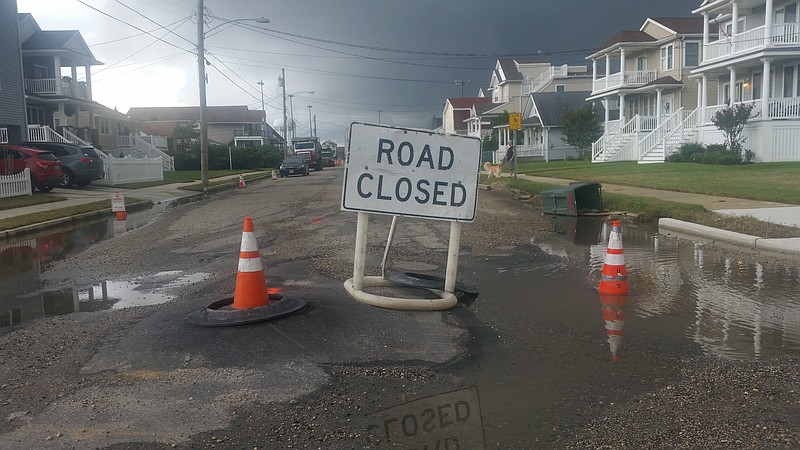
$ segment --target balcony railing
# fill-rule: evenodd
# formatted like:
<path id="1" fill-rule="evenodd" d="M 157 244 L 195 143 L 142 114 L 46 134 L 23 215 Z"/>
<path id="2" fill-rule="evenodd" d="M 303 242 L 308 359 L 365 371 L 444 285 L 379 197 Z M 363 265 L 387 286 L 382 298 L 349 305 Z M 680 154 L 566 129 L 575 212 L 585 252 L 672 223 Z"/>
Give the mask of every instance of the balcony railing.
<path id="1" fill-rule="evenodd" d="M 721 59 L 746 52 L 755 49 L 770 47 L 795 46 L 800 46 L 800 23 L 790 23 L 775 25 L 768 29 L 763 26 L 757 27 L 743 32 L 731 37 L 723 37 L 706 45 L 704 55 L 704 62 L 712 61 L 717 59 Z M 771 31 L 769 39 L 767 37 L 767 31 Z"/>
<path id="2" fill-rule="evenodd" d="M 84 99 L 89 99 L 87 87 L 85 82 L 76 82 L 64 80 L 63 78 L 45 78 L 43 79 L 25 79 L 25 86 L 26 90 L 35 94 L 47 96 L 48 95 L 59 95 Z"/>
<path id="3" fill-rule="evenodd" d="M 646 71 L 631 71 L 619 72 L 612 74 L 607 77 L 600 78 L 595 80 L 593 86 L 593 92 L 601 91 L 608 89 L 624 87 L 638 87 L 654 81 L 658 78 L 659 74 L 658 70 L 648 70 Z"/>

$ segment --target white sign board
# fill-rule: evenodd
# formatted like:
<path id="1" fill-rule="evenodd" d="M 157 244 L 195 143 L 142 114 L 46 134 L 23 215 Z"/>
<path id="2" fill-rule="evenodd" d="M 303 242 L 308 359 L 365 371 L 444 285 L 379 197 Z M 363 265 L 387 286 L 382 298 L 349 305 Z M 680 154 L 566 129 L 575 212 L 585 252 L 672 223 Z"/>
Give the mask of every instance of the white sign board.
<path id="1" fill-rule="evenodd" d="M 355 122 L 350 127 L 342 201 L 342 210 L 358 211 L 445 220 L 473 221 L 475 217 L 478 187 L 481 142 L 479 138 L 439 134 L 428 131 L 398 128 Z"/>
<path id="2" fill-rule="evenodd" d="M 120 193 L 116 192 L 112 195 L 111 202 L 112 208 L 112 212 L 116 212 L 125 211 L 124 197 Z"/>

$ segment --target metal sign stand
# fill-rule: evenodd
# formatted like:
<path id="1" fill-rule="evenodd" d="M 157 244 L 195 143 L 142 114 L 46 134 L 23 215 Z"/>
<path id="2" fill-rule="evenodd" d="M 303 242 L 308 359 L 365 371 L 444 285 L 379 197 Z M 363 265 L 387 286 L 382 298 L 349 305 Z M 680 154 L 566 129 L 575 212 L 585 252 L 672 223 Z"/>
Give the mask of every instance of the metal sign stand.
<path id="1" fill-rule="evenodd" d="M 406 298 L 390 297 L 364 292 L 364 287 L 408 287 L 408 285 L 398 283 L 385 278 L 385 263 L 394 233 L 396 216 L 393 220 L 381 270 L 382 276 L 365 276 L 367 237 L 369 216 L 368 212 L 358 211 L 354 261 L 353 278 L 344 281 L 344 287 L 355 300 L 370 305 L 389 309 L 433 311 L 450 309 L 456 305 L 458 301 L 454 292 L 456 283 L 458 261 L 460 249 L 461 223 L 457 221 L 451 221 L 449 244 L 444 290 L 425 288 L 440 297 L 436 299 Z"/>

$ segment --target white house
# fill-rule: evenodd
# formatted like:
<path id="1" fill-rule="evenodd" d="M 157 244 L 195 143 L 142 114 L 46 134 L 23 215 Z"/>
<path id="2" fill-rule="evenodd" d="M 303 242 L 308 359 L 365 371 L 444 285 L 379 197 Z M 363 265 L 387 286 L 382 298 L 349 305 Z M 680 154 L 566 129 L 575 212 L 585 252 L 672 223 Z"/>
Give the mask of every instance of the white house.
<path id="1" fill-rule="evenodd" d="M 701 62 L 692 72 L 692 77 L 697 79 L 701 86 L 699 123 L 696 134 L 698 140 L 705 143 L 721 142 L 722 136 L 709 122 L 713 114 L 731 102 L 753 102 L 755 115 L 744 129 L 745 147 L 755 152 L 757 162 L 800 161 L 800 30 L 798 1 L 775 0 L 705 0 L 693 13 L 701 17 L 703 25 L 702 45 L 704 50 Z"/>

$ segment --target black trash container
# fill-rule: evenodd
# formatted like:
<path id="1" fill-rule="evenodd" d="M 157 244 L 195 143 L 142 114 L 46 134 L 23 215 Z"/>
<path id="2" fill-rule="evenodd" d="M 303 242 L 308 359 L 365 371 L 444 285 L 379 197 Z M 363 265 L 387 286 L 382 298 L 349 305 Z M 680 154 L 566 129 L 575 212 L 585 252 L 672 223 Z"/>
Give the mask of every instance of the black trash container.
<path id="1" fill-rule="evenodd" d="M 576 216 L 583 213 L 593 213 L 602 212 L 603 207 L 602 203 L 601 184 L 597 182 L 574 182 L 562 188 L 558 188 L 542 191 L 541 196 L 542 209 L 545 214 L 550 214 L 572 216 Z"/>

